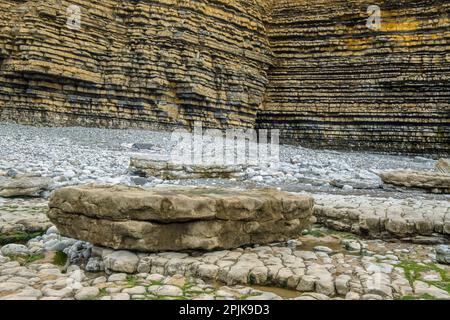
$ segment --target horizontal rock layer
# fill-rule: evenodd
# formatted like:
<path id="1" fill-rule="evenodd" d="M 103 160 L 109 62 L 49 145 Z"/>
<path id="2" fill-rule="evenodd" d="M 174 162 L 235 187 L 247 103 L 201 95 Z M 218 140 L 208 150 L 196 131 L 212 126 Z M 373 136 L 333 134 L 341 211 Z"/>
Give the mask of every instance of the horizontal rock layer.
<path id="1" fill-rule="evenodd" d="M 367 8 L 370 3 L 361 0 L 317 1 L 282 0 L 276 1 L 267 29 L 274 56 L 273 67 L 269 73 L 269 80 L 264 107 L 258 115 L 258 126 L 262 128 L 278 128 L 282 130 L 282 141 L 311 146 L 376 150 L 436 153 L 448 153 L 450 149 L 450 85 L 449 81 L 450 53 L 450 3 L 446 1 L 378 1 L 381 11 L 381 29 L 375 32 L 367 27 Z"/>
<path id="2" fill-rule="evenodd" d="M 197 119 L 209 127 L 225 128 L 232 126 L 282 129 L 281 141 L 308 146 L 379 150 L 391 152 L 450 154 L 450 86 L 448 81 L 450 64 L 450 5 L 447 0 L 379 1 L 382 19 L 381 29 L 376 31 L 366 28 L 368 3 L 362 0 L 316 1 L 294 0 L 266 1 L 234 0 L 204 1 L 199 0 L 181 1 L 125 1 L 119 6 L 113 1 L 0 0 L 0 119 L 32 124 L 167 128 L 173 126 L 191 126 Z M 71 30 L 66 24 L 68 18 L 67 7 L 75 3 L 81 7 L 81 30 Z"/>
<path id="3" fill-rule="evenodd" d="M 37 124 L 74 124 L 122 127 L 153 127 L 162 128 L 168 125 L 189 125 L 192 121 L 199 120 L 210 126 L 218 127 L 235 126 L 253 126 L 258 108 L 262 102 L 270 59 L 269 48 L 262 19 L 266 9 L 250 0 L 188 1 L 125 1 L 118 5 L 116 1 L 58 1 L 54 0 L 24 1 L 1 0 L 0 5 L 0 106 L 2 118 Z M 81 10 L 81 30 L 74 30 L 67 27 L 69 5 L 78 5 Z"/>
<path id="4" fill-rule="evenodd" d="M 64 188 L 55 192 L 50 201 L 48 217 L 64 235 L 102 246 L 114 248 L 149 252 L 196 249 L 209 250 L 223 248 L 227 249 L 252 244 L 261 244 L 288 240 L 297 236 L 309 225 L 314 203 L 312 197 L 298 196 L 273 190 L 257 190 L 253 191 L 188 188 L 167 188 L 145 189 L 141 188 L 92 186 L 77 188 Z"/>

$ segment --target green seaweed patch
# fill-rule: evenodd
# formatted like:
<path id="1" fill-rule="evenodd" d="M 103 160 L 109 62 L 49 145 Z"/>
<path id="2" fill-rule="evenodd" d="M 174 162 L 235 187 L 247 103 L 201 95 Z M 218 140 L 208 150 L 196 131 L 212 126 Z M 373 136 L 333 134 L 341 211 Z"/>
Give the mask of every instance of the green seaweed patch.
<path id="1" fill-rule="evenodd" d="M 61 251 L 57 251 L 54 256 L 53 259 L 53 264 L 57 265 L 58 266 L 65 266 L 66 263 L 68 258 L 66 253 L 65 255 L 65 253 Z"/>
<path id="2" fill-rule="evenodd" d="M 420 263 L 413 261 L 402 261 L 396 266 L 403 268 L 405 272 L 405 275 L 411 286 L 413 286 L 414 282 L 418 280 L 434 286 L 444 290 L 450 294 L 450 272 L 432 263 Z M 431 272 L 429 271 L 433 271 L 439 273 L 442 281 L 435 281 L 425 280 L 421 279 L 422 273 Z"/>
<path id="3" fill-rule="evenodd" d="M 419 297 L 410 295 L 405 296 L 401 297 L 398 299 L 396 300 L 436 300 L 436 298 L 431 295 L 427 294 L 424 294 L 420 296 Z"/>
<path id="4" fill-rule="evenodd" d="M 0 233 L 0 246 L 4 246 L 5 245 L 14 243 L 19 244 L 24 244 L 30 240 L 39 236 L 42 236 L 44 232 L 40 231 L 42 232 L 24 232 L 4 233 Z"/>
<path id="5" fill-rule="evenodd" d="M 127 286 L 131 288 L 137 286 L 138 284 L 138 280 L 136 276 L 132 275 L 128 275 L 126 279 L 127 283 Z"/>
<path id="6" fill-rule="evenodd" d="M 254 297 L 258 297 L 264 294 L 262 293 L 252 293 L 254 294 L 249 294 L 243 295 L 239 297 L 239 300 L 247 300 L 249 298 Z"/>
<path id="7" fill-rule="evenodd" d="M 103 297 L 108 296 L 108 293 L 106 288 L 100 288 L 99 290 L 99 294 L 97 295 L 96 300 L 98 300 Z"/>
<path id="8" fill-rule="evenodd" d="M 20 263 L 20 265 L 24 266 L 29 265 L 37 261 L 45 259 L 45 255 L 41 253 L 39 254 L 35 254 L 24 256 L 10 256 L 10 259 L 14 261 L 16 261 Z"/>
<path id="9" fill-rule="evenodd" d="M 41 253 L 42 254 L 38 254 L 30 255 L 26 258 L 25 263 L 28 264 L 26 265 L 31 264 L 37 261 L 45 259 L 45 255 Z"/>

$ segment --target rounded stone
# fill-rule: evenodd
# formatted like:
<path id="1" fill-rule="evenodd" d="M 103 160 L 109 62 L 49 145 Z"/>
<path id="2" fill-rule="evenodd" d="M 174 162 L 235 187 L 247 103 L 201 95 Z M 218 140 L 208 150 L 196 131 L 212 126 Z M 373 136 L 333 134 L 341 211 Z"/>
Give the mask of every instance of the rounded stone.
<path id="1" fill-rule="evenodd" d="M 178 297 L 183 295 L 183 293 L 182 289 L 176 286 L 170 285 L 163 285 L 158 288 L 158 289 L 154 291 L 154 295 L 155 294 L 159 296 L 163 296 Z"/>
<path id="2" fill-rule="evenodd" d="M 1 248 L 1 253 L 5 256 L 25 256 L 29 254 L 29 250 L 25 245 L 17 244 L 7 244 Z"/>
<path id="3" fill-rule="evenodd" d="M 139 261 L 139 259 L 137 255 L 129 251 L 116 251 L 109 254 L 104 257 L 103 261 L 106 269 L 111 270 L 117 272 L 122 272 L 131 274 L 136 272 Z"/>
<path id="4" fill-rule="evenodd" d="M 75 298 L 77 300 L 91 300 L 97 297 L 98 296 L 100 292 L 98 288 L 96 287 L 86 287 L 84 288 L 83 288 L 76 293 Z"/>

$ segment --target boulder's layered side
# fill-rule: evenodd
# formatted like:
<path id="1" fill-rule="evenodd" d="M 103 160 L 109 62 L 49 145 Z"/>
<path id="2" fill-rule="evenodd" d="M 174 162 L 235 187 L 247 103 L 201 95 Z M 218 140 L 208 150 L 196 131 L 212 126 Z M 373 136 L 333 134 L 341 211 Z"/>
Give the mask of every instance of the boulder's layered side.
<path id="1" fill-rule="evenodd" d="M 264 244 L 286 240 L 297 237 L 310 223 L 314 202 L 310 197 L 298 196 L 274 190 L 254 190 L 250 191 L 217 189 L 185 188 L 164 188 L 148 189 L 124 187 L 91 186 L 76 188 L 64 188 L 55 192 L 50 201 L 48 217 L 64 235 L 91 242 L 96 245 L 119 249 L 124 249 L 148 252 L 197 249 L 207 250 L 232 248 L 252 244 Z"/>
<path id="2" fill-rule="evenodd" d="M 278 128 L 282 130 L 282 141 L 309 146 L 348 149 L 368 149 L 395 152 L 401 151 L 415 153 L 449 154 L 450 147 L 450 2 L 446 0 L 387 0 L 371 2 L 360 0 L 279 0 L 274 2 L 272 16 L 267 28 L 274 56 L 273 67 L 269 73 L 269 81 L 264 108 L 258 115 L 258 127 L 263 128 Z M 381 10 L 381 30 L 370 30 L 366 25 L 368 17 L 367 10 L 370 4 L 377 4 Z"/>
<path id="3" fill-rule="evenodd" d="M 34 124 L 67 125 L 67 124 L 124 127 L 164 127 L 168 125 L 188 125 L 193 121 L 203 121 L 206 126 L 218 127 L 237 126 L 250 127 L 254 125 L 257 109 L 261 105 L 267 81 L 266 73 L 270 59 L 269 48 L 262 18 L 265 14 L 264 2 L 246 0 L 190 1 L 165 0 L 143 1 L 80 1 L 34 0 L 26 1 L 0 0 L 0 104 L 1 118 Z M 81 9 L 81 30 L 69 29 L 67 22 L 72 13 L 67 11 L 70 5 L 78 5 Z"/>
<path id="4" fill-rule="evenodd" d="M 164 0 L 112 1 L 0 0 L 0 120 L 11 120 L 28 124 L 163 128 L 174 126 L 192 126 L 193 121 L 202 121 L 205 127 L 255 127 L 282 130 L 281 141 L 308 146 L 379 150 L 391 152 L 450 154 L 450 46 L 450 3 L 446 0 L 426 0 L 378 1 L 382 18 L 381 29 L 374 31 L 366 27 L 368 2 L 361 0 L 276 0 L 188 0 L 184 1 Z M 81 30 L 72 30 L 67 25 L 68 7 L 75 4 L 81 7 Z"/>

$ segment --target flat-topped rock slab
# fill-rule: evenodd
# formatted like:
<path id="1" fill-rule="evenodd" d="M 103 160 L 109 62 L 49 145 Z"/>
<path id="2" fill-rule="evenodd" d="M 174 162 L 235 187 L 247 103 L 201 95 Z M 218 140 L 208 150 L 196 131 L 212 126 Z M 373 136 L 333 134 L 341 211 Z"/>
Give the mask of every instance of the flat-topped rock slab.
<path id="1" fill-rule="evenodd" d="M 419 189 L 423 189 L 433 193 L 450 193 L 450 175 L 445 174 L 441 173 L 422 171 L 414 171 L 403 170 L 399 171 L 395 171 L 383 172 L 379 174 L 384 183 L 392 185 L 401 187 Z"/>
<path id="2" fill-rule="evenodd" d="M 42 192 L 48 189 L 53 182 L 51 178 L 36 176 L 28 176 L 10 177 L 0 176 L 0 196 L 5 198 L 14 197 L 39 197 Z"/>
<path id="3" fill-rule="evenodd" d="M 205 250 L 237 248 L 244 245 L 261 244 L 288 240 L 297 237 L 309 225 L 313 211 L 314 201 L 312 197 L 295 195 L 271 189 L 257 190 L 246 190 L 211 188 L 189 188 L 185 187 L 144 189 L 122 186 L 87 186 L 64 188 L 56 191 L 50 200 L 48 216 L 62 234 L 74 238 L 87 241 L 99 246 L 148 252 L 188 250 L 194 249 Z"/>

